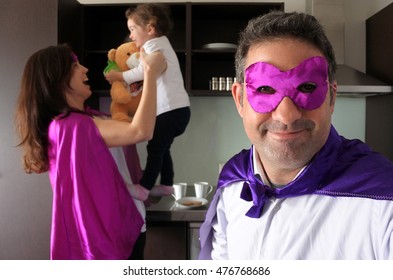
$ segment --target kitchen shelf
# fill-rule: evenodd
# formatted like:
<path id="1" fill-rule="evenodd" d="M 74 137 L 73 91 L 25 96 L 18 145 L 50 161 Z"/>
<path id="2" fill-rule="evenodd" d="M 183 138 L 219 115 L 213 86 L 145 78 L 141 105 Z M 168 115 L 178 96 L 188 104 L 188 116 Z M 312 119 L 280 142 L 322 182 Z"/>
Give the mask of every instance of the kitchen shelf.
<path id="1" fill-rule="evenodd" d="M 203 48 L 206 44 L 215 43 L 222 43 L 237 44 L 239 32 L 244 28 L 250 19 L 273 10 L 284 10 L 284 3 L 276 3 L 232 2 L 228 3 L 210 2 L 199 3 L 191 2 L 182 3 L 168 3 L 174 24 L 174 29 L 168 37 L 178 57 L 186 89 L 191 96 L 230 96 L 230 92 L 208 90 L 211 77 L 235 77 L 234 60 L 235 48 L 224 49 L 209 49 Z M 63 4 L 72 5 L 73 13 L 65 11 L 60 17 L 60 24 L 63 28 L 59 33 L 59 37 L 63 42 L 67 41 L 79 52 L 80 60 L 89 70 L 90 85 L 93 91 L 93 98 L 109 95 L 110 86 L 103 76 L 102 72 L 107 63 L 107 53 L 111 48 L 115 48 L 128 39 L 129 33 L 126 24 L 125 12 L 130 4 L 99 4 L 83 5 L 74 0 L 59 0 Z M 80 24 L 80 30 L 76 29 L 74 24 L 70 24 L 77 19 Z M 71 31 L 66 29 L 68 25 L 73 26 Z"/>
<path id="2" fill-rule="evenodd" d="M 210 90 L 192 90 L 190 93 L 191 96 L 212 96 L 221 97 L 219 96 L 225 97 L 232 96 L 232 94 L 230 91 L 226 91 Z"/>

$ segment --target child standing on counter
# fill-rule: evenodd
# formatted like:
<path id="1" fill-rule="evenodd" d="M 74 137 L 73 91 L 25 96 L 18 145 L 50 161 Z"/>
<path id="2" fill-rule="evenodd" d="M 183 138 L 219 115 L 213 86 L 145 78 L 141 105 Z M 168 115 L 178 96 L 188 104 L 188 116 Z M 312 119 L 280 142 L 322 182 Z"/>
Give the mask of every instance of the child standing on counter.
<path id="1" fill-rule="evenodd" d="M 166 35 L 167 35 L 172 27 L 172 23 L 167 6 L 160 4 L 153 4 L 149 3 L 138 5 L 135 9 L 130 8 L 126 11 L 127 25 L 130 32 L 130 39 L 135 42 L 136 46 L 143 49 L 148 54 L 155 51 L 161 51 L 166 59 L 167 65 L 167 69 L 157 80 L 157 114 L 155 127 L 153 137 L 147 144 L 147 160 L 143 176 L 139 183 L 134 185 L 131 194 L 136 198 L 145 202 L 149 195 L 156 196 L 165 196 L 173 193 L 173 184 L 174 174 L 172 158 L 170 153 L 170 149 L 175 137 L 183 134 L 189 122 L 191 113 L 189 97 L 184 87 L 184 83 L 177 56 Z M 129 84 L 143 80 L 143 67 L 140 63 L 136 68 L 123 72 L 112 71 L 108 72 L 105 76 L 108 82 L 120 81 L 124 81 Z M 155 182 L 160 174 L 160 184 L 155 186 Z"/>

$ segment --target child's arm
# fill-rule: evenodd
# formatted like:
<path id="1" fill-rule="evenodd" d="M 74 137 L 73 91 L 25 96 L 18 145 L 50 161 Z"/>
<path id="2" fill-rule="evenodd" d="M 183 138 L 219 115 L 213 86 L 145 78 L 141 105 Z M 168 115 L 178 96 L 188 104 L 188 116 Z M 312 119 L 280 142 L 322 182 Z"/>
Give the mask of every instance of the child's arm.
<path id="1" fill-rule="evenodd" d="M 118 71 L 112 70 L 105 74 L 106 81 L 107 80 L 110 84 L 116 81 L 119 81 L 124 82 L 123 75 L 123 73 Z"/>
<path id="2" fill-rule="evenodd" d="M 135 82 L 142 81 L 144 77 L 144 71 L 142 63 L 139 63 L 135 68 L 122 72 L 117 71 L 113 70 L 110 71 L 105 74 L 104 75 L 107 81 L 111 84 L 116 81 L 125 82 L 128 84 L 131 84 Z"/>
<path id="3" fill-rule="evenodd" d="M 142 81 L 144 78 L 144 73 L 143 64 L 141 63 L 139 63 L 139 65 L 132 69 L 122 72 L 122 79 L 128 84 L 133 84 L 131 83 Z"/>

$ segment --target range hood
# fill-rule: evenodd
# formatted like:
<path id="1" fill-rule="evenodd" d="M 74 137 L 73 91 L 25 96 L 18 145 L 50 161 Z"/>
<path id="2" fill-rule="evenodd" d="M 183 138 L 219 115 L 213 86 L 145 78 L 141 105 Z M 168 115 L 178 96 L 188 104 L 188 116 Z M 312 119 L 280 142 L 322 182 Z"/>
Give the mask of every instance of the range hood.
<path id="1" fill-rule="evenodd" d="M 338 84 L 337 91 L 338 94 L 346 94 L 350 95 L 355 94 L 385 94 L 393 92 L 393 86 L 385 83 L 351 67 L 346 65 L 341 64 L 337 66 L 336 76 L 337 86 Z"/>

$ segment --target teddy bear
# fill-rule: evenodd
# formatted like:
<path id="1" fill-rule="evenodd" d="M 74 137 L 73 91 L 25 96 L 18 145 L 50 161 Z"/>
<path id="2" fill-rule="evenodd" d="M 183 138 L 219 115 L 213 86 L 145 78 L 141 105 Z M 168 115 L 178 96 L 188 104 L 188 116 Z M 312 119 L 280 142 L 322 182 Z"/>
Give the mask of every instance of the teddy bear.
<path id="1" fill-rule="evenodd" d="M 123 121 L 131 121 L 140 102 L 143 82 L 141 81 L 128 85 L 124 82 L 116 81 L 111 84 L 110 94 L 111 98 L 110 111 L 112 119 Z M 134 42 L 126 42 L 117 47 L 117 49 L 110 49 L 107 54 L 108 60 L 108 64 L 104 71 L 106 73 L 111 70 L 115 70 L 123 72 L 138 66 L 140 62 L 139 59 L 139 49 Z"/>

